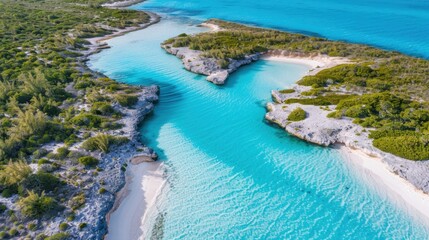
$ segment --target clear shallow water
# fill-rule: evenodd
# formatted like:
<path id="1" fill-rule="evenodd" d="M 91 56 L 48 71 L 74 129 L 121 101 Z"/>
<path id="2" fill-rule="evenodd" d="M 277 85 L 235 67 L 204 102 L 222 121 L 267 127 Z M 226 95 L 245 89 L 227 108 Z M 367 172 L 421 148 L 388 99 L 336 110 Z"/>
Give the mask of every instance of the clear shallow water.
<path id="1" fill-rule="evenodd" d="M 161 88 L 161 96 L 153 116 L 146 120 L 142 127 L 143 142 L 157 150 L 161 159 L 166 162 L 170 187 L 158 207 L 165 213 L 163 228 L 164 239 L 251 239 L 255 238 L 322 239 L 427 239 L 429 235 L 427 230 L 367 184 L 340 156 L 337 150 L 315 146 L 289 136 L 283 130 L 267 125 L 263 120 L 265 103 L 270 100 L 270 90 L 285 87 L 299 79 L 308 69 L 304 66 L 277 62 L 261 61 L 245 67 L 233 74 L 225 87 L 218 87 L 205 81 L 203 76 L 196 75 L 184 70 L 180 61 L 175 57 L 167 54 L 158 46 L 162 41 L 183 32 L 191 33 L 203 30 L 191 25 L 187 19 L 164 19 L 161 23 L 108 41 L 112 48 L 91 57 L 89 64 L 92 68 L 120 81 L 132 84 L 158 84 Z"/>
<path id="2" fill-rule="evenodd" d="M 144 9 L 179 16 L 186 16 L 201 20 L 205 20 L 209 18 L 217 18 L 262 26 L 314 35 L 320 35 L 331 39 L 342 40 L 379 46 L 422 57 L 429 58 L 429 1 L 425 0 L 361 0 L 357 1 L 349 0 L 272 0 L 268 1 L 252 0 L 220 0 L 212 1 L 190 0 L 185 1 L 177 0 L 151 0 L 132 7 L 136 9 Z"/>

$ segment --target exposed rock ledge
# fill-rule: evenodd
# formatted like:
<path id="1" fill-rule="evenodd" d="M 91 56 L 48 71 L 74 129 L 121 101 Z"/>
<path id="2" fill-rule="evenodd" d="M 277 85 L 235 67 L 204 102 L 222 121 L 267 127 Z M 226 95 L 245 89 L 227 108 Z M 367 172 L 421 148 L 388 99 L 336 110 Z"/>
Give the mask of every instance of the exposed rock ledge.
<path id="1" fill-rule="evenodd" d="M 162 47 L 169 53 L 176 56 L 181 59 L 183 63 L 185 68 L 189 71 L 207 76 L 206 80 L 218 85 L 223 85 L 230 74 L 238 69 L 240 66 L 252 63 L 260 58 L 262 54 L 261 53 L 251 54 L 246 56 L 241 60 L 230 59 L 228 67 L 224 70 L 219 64 L 217 59 L 205 57 L 202 51 L 192 50 L 187 47 L 174 47 L 170 44 L 162 45 Z"/>
<path id="2" fill-rule="evenodd" d="M 86 152 L 77 145 L 74 148 L 89 155 L 96 157 L 101 161 L 98 166 L 102 169 L 97 175 L 91 176 L 86 175 L 82 177 L 79 190 L 84 193 L 86 197 L 86 201 L 83 207 L 77 210 L 74 220 L 68 222 L 69 226 L 67 231 L 73 239 L 102 239 L 107 232 L 106 214 L 111 210 L 114 204 L 116 194 L 125 184 L 125 176 L 123 168 L 127 166 L 133 158 L 137 157 L 146 161 L 155 161 L 158 155 L 150 148 L 143 145 L 140 141 L 138 128 L 138 124 L 142 121 L 147 114 L 151 113 L 154 107 L 154 102 L 158 101 L 158 92 L 159 90 L 157 86 L 150 86 L 148 87 L 142 87 L 138 95 L 138 102 L 131 108 L 122 107 L 118 104 L 113 105 L 114 109 L 123 113 L 123 118 L 117 122 L 124 125 L 121 129 L 108 131 L 104 133 L 116 136 L 127 137 L 131 140 L 128 143 L 113 147 L 108 153 L 96 152 Z M 66 222 L 63 216 L 59 215 L 44 226 L 44 233 L 50 235 L 59 232 L 59 226 L 62 222 Z M 82 229 L 78 228 L 80 223 L 87 223 L 86 227 Z M 104 188 L 106 192 L 102 194 L 98 193 L 100 188 Z"/>
<path id="3" fill-rule="evenodd" d="M 328 118 L 327 114 L 333 110 L 336 106 L 331 106 L 323 109 L 319 106 L 295 104 L 283 104 L 285 99 L 298 96 L 300 92 L 308 90 L 307 88 L 300 86 L 294 86 L 296 93 L 284 94 L 272 90 L 273 99 L 277 102 L 267 104 L 268 111 L 265 117 L 268 120 L 279 125 L 289 133 L 304 140 L 323 146 L 329 146 L 335 144 L 343 144 L 351 148 L 360 150 L 371 156 L 377 157 L 387 164 L 388 169 L 397 174 L 408 181 L 416 187 L 426 193 L 429 193 L 429 161 L 410 161 L 379 150 L 372 145 L 372 140 L 368 137 L 369 132 L 359 125 L 353 123 L 351 119 L 346 118 L 338 119 Z M 306 119 L 298 122 L 289 122 L 287 119 L 289 113 L 298 107 L 300 107 L 308 113 Z"/>

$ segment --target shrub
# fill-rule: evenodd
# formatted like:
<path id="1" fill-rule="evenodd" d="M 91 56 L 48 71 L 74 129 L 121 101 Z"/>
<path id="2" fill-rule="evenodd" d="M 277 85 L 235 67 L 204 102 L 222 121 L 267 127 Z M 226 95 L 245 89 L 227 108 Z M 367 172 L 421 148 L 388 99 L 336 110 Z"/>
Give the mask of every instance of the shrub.
<path id="1" fill-rule="evenodd" d="M 53 235 L 44 239 L 45 240 L 64 240 L 68 239 L 70 235 L 67 233 L 57 233 Z"/>
<path id="2" fill-rule="evenodd" d="M 384 129 L 380 129 L 378 130 L 374 130 L 370 132 L 369 137 L 375 139 L 381 138 L 384 137 L 390 137 L 409 136 L 417 136 L 415 137 L 421 136 L 421 134 L 416 132 L 417 131 L 403 130 Z"/>
<path id="3" fill-rule="evenodd" d="M 412 160 L 429 160 L 429 145 L 427 139 L 429 139 L 428 136 L 426 140 L 422 137 L 412 136 L 401 136 L 397 137 L 382 137 L 374 140 L 373 145 L 383 151 L 388 152 L 401 157 Z"/>
<path id="4" fill-rule="evenodd" d="M 371 113 L 369 109 L 364 105 L 359 104 L 348 108 L 345 112 L 345 116 L 353 118 L 364 118 L 370 116 Z"/>
<path id="5" fill-rule="evenodd" d="M 56 203 L 54 199 L 45 195 L 45 193 L 38 194 L 32 191 L 29 191 L 27 197 L 23 198 L 18 201 L 18 205 L 20 209 L 22 214 L 27 217 L 33 218 L 34 217 L 40 217 L 45 214 L 54 209 L 57 207 Z"/>
<path id="6" fill-rule="evenodd" d="M 39 149 L 33 152 L 33 158 L 36 159 L 46 156 L 46 155 L 48 152 L 46 149 L 42 148 Z"/>
<path id="7" fill-rule="evenodd" d="M 9 164 L 1 171 L 0 172 L 0 180 L 2 184 L 7 185 L 11 185 L 19 183 L 29 176 L 32 172 L 32 170 L 28 164 L 27 164 L 23 161 L 19 161 L 15 162 L 9 162 Z"/>
<path id="8" fill-rule="evenodd" d="M 223 59 L 219 59 L 217 62 L 218 65 L 223 69 L 227 69 L 229 66 L 229 62 L 227 60 Z"/>
<path id="9" fill-rule="evenodd" d="M 99 115 L 108 116 L 114 113 L 115 113 L 115 111 L 113 107 L 108 103 L 104 102 L 97 102 L 93 104 L 91 109 L 91 113 L 97 114 Z"/>
<path id="10" fill-rule="evenodd" d="M 116 102 L 117 101 L 121 106 L 126 107 L 130 107 L 134 105 L 138 102 L 138 97 L 135 95 L 125 94 L 115 95 Z"/>
<path id="11" fill-rule="evenodd" d="M 20 184 L 21 192 L 26 192 L 30 190 L 35 192 L 36 193 L 40 194 L 43 192 L 47 192 L 54 191 L 61 183 L 58 177 L 55 176 L 49 173 L 40 172 L 36 174 L 32 174 L 29 176 Z"/>
<path id="12" fill-rule="evenodd" d="M 315 98 L 291 98 L 286 100 L 285 103 L 288 104 L 295 103 L 299 103 L 305 105 L 315 105 L 319 106 L 334 105 L 338 104 L 341 101 L 349 98 L 352 95 L 341 95 L 329 94 L 331 95 L 319 96 Z"/>
<path id="13" fill-rule="evenodd" d="M 37 225 L 34 223 L 29 223 L 27 227 L 29 229 L 27 230 L 33 231 L 37 229 Z"/>
<path id="14" fill-rule="evenodd" d="M 90 138 L 83 142 L 82 147 L 87 150 L 90 151 L 100 150 L 104 152 L 108 152 L 111 145 L 120 145 L 125 143 L 129 141 L 129 139 L 125 137 L 117 137 L 105 134 L 100 134 L 98 135 Z"/>
<path id="15" fill-rule="evenodd" d="M 294 93 L 296 91 L 293 89 L 282 89 L 284 90 L 280 90 L 279 93 L 284 94 Z"/>
<path id="16" fill-rule="evenodd" d="M 343 116 L 342 115 L 341 111 L 334 111 L 327 114 L 328 119 L 329 118 L 335 118 L 339 119 Z"/>
<path id="17" fill-rule="evenodd" d="M 99 194 L 102 194 L 106 192 L 107 190 L 104 188 L 100 188 L 99 190 Z"/>
<path id="18" fill-rule="evenodd" d="M 287 120 L 292 121 L 301 121 L 305 119 L 306 117 L 306 112 L 301 108 L 297 108 L 293 110 L 288 116 Z"/>
<path id="19" fill-rule="evenodd" d="M 39 166 L 43 164 L 49 164 L 52 162 L 45 158 L 42 159 L 39 159 L 37 163 L 38 163 L 38 167 Z"/>
<path id="20" fill-rule="evenodd" d="M 78 162 L 86 167 L 95 167 L 99 162 L 99 160 L 91 156 L 83 156 L 85 157 L 80 157 L 78 160 Z"/>
<path id="21" fill-rule="evenodd" d="M 4 213 L 7 209 L 6 205 L 5 205 L 1 203 L 0 204 L 0 214 Z"/>
<path id="22" fill-rule="evenodd" d="M 17 191 L 16 185 L 15 185 L 4 189 L 2 192 L 1 196 L 5 198 L 9 198 L 10 197 L 14 194 L 18 192 Z"/>
<path id="23" fill-rule="evenodd" d="M 13 237 L 13 236 L 17 235 L 18 231 L 16 228 L 11 228 L 13 229 L 10 229 L 8 233 L 9 235 L 9 236 Z"/>
<path id="24" fill-rule="evenodd" d="M 64 231 L 67 229 L 68 229 L 69 225 L 67 223 L 63 222 L 59 225 L 59 230 Z"/>
<path id="25" fill-rule="evenodd" d="M 78 227 L 79 229 L 80 230 L 81 230 L 87 227 L 87 223 L 80 223 Z"/>
<path id="26" fill-rule="evenodd" d="M 76 116 L 71 119 L 70 122 L 78 126 L 84 126 L 90 128 L 96 128 L 100 126 L 104 119 L 102 117 L 95 115 L 87 113 L 83 113 Z"/>
<path id="27" fill-rule="evenodd" d="M 58 159 L 62 159 L 66 158 L 70 151 L 69 152 L 68 148 L 64 147 L 61 147 L 57 149 L 57 155 Z"/>
<path id="28" fill-rule="evenodd" d="M 70 208 L 73 210 L 79 209 L 81 207 L 85 204 L 86 200 L 84 193 L 80 193 L 73 197 L 70 201 Z M 74 219 L 74 214 L 73 217 Z"/>

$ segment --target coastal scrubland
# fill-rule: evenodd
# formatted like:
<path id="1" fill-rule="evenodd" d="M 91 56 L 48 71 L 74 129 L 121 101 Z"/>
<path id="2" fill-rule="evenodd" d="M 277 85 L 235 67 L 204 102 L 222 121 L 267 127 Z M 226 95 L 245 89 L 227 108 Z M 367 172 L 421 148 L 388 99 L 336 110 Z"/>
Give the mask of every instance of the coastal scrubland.
<path id="1" fill-rule="evenodd" d="M 309 57 L 313 56 L 324 55 L 332 57 L 343 57 L 349 59 L 350 63 L 340 65 L 320 71 L 316 74 L 306 76 L 298 81 L 299 85 L 311 87 L 309 91 L 302 93 L 299 97 L 286 99 L 285 104 L 298 103 L 308 105 L 336 105 L 336 109 L 328 115 L 334 118 L 351 118 L 357 123 L 371 131 L 374 146 L 383 151 L 411 160 L 429 160 L 429 61 L 405 55 L 397 52 L 379 49 L 369 46 L 328 40 L 323 38 L 254 27 L 213 19 L 206 22 L 219 26 L 221 30 L 193 35 L 182 34 L 163 43 L 173 47 L 187 47 L 193 50 L 201 51 L 204 57 L 217 59 L 219 65 L 226 69 L 233 59 L 241 59 L 251 54 L 280 50 L 289 54 Z M 294 89 L 284 89 L 280 93 L 293 93 Z"/>
<path id="2" fill-rule="evenodd" d="M 89 43 L 84 39 L 107 35 L 119 29 L 138 26 L 143 23 L 148 23 L 150 18 L 146 13 L 132 10 L 102 8 L 100 5 L 109 1 L 102 0 L 0 0 L 0 178 L 0 190 L 1 194 L 0 213 L 0 239 L 10 238 L 31 239 L 64 239 L 69 235 L 66 230 L 69 226 L 66 220 L 60 226 L 61 233 L 48 236 L 43 232 L 48 220 L 58 215 L 71 222 L 77 210 L 85 204 L 86 195 L 80 189 L 88 183 L 88 177 L 97 175 L 104 170 L 98 166 L 97 152 L 108 152 L 112 146 L 125 143 L 129 139 L 108 135 L 108 131 L 123 128 L 119 121 L 123 116 L 121 109 L 132 107 L 137 101 L 140 88 L 121 84 L 87 69 L 84 63 L 85 57 L 89 52 Z M 86 223 L 81 223 L 80 228 L 84 228 Z M 77 148 L 83 141 L 82 148 Z"/>

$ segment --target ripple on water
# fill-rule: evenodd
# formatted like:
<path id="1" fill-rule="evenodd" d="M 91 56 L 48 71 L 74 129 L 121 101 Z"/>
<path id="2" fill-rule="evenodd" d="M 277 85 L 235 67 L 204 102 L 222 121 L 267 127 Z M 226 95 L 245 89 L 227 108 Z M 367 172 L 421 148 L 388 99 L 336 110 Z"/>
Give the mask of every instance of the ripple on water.
<path id="1" fill-rule="evenodd" d="M 428 234 L 424 227 L 371 188 L 341 158 L 337 150 L 319 147 L 289 136 L 281 130 L 263 122 L 265 110 L 262 106 L 270 99 L 270 90 L 286 87 L 298 79 L 308 70 L 305 66 L 263 61 L 247 66 L 231 76 L 230 81 L 225 87 L 214 86 L 205 81 L 203 77 L 184 71 L 180 61 L 173 56 L 165 54 L 159 45 L 163 40 L 183 32 L 198 32 L 202 29 L 179 22 L 165 20 L 144 30 L 110 40 L 111 48 L 91 57 L 91 67 L 123 82 L 146 85 L 155 83 L 161 86 L 161 97 L 153 115 L 146 120 L 142 126 L 143 142 L 155 148 L 166 164 L 170 186 L 157 206 L 163 213 L 163 234 L 165 239 L 247 239 L 252 238 L 387 239 L 426 239 Z"/>

